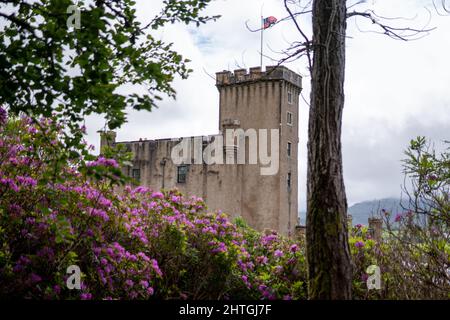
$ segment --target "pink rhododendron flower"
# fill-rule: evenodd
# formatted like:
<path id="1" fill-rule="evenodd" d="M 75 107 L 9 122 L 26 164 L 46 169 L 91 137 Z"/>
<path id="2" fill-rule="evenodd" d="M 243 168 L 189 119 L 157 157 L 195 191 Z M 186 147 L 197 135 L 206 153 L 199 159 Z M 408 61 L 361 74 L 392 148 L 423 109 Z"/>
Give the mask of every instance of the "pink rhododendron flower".
<path id="1" fill-rule="evenodd" d="M 355 247 L 360 248 L 364 247 L 365 245 L 363 241 L 358 241 L 355 243 Z"/>
<path id="2" fill-rule="evenodd" d="M 282 257 L 283 256 L 283 252 L 282 251 L 277 249 L 274 253 L 274 256 L 277 257 Z"/>
<path id="3" fill-rule="evenodd" d="M 163 193 L 159 192 L 153 192 L 151 196 L 152 198 L 156 198 L 163 199 L 164 197 Z"/>
<path id="4" fill-rule="evenodd" d="M 118 168 L 119 166 L 119 165 L 115 159 L 108 159 L 101 156 L 96 160 L 86 164 L 87 167 L 93 167 L 98 166 L 111 167 Z"/>
<path id="5" fill-rule="evenodd" d="M 92 294 L 90 293 L 83 293 L 80 295 L 80 299 L 83 300 L 91 300 L 92 298 Z"/>

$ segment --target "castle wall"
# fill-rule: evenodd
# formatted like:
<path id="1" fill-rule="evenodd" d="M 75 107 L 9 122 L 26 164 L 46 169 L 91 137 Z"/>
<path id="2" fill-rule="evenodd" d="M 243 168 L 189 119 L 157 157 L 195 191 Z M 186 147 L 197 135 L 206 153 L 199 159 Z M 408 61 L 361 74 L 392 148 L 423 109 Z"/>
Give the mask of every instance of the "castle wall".
<path id="1" fill-rule="evenodd" d="M 293 234 L 298 220 L 298 145 L 299 141 L 298 132 L 299 128 L 298 125 L 299 121 L 298 112 L 298 98 L 300 93 L 300 89 L 290 83 L 284 82 L 281 85 L 281 104 L 280 141 L 280 189 L 279 187 L 280 199 L 279 210 L 280 210 L 278 230 L 283 233 L 288 234 Z M 286 120 L 288 111 L 293 114 L 293 121 L 292 125 L 288 125 Z M 291 173 L 291 186 L 289 189 L 287 186 L 288 173 Z M 292 103 L 288 103 L 288 100 L 286 96 L 289 91 L 292 95 Z M 291 143 L 291 155 L 289 156 L 287 152 L 287 148 L 288 142 Z"/>
<path id="2" fill-rule="evenodd" d="M 178 144 L 179 140 L 162 139 L 162 140 L 119 142 L 125 144 L 133 154 L 133 166 L 122 169 L 125 174 L 131 176 L 133 169 L 139 169 L 140 173 L 140 184 L 148 186 L 155 190 L 176 188 L 181 192 L 188 195 L 202 197 L 210 210 L 221 210 L 233 216 L 241 215 L 241 182 L 243 179 L 243 165 L 223 165 L 189 164 L 185 183 L 177 183 L 177 166 L 171 161 L 171 154 L 172 148 Z"/>
<path id="3" fill-rule="evenodd" d="M 298 210 L 298 174 L 297 170 L 298 148 L 298 98 L 301 88 L 301 77 L 285 67 L 268 67 L 265 73 L 258 67 L 251 68 L 249 74 L 245 69 L 237 70 L 233 73 L 226 71 L 217 73 L 216 84 L 220 94 L 219 130 L 223 131 L 228 128 L 255 129 L 266 129 L 270 134 L 270 129 L 279 129 L 280 135 L 278 139 L 279 149 L 279 169 L 274 175 L 261 175 L 261 165 L 258 158 L 258 164 L 249 164 L 249 147 L 247 138 L 245 147 L 246 164 L 193 164 L 193 159 L 189 165 L 185 184 L 177 182 L 177 166 L 172 162 L 171 155 L 172 150 L 182 139 L 169 139 L 123 142 L 134 155 L 132 167 L 122 168 L 125 174 L 132 176 L 134 168 L 140 171 L 140 184 L 148 186 L 155 190 L 176 188 L 185 194 L 202 197 L 210 210 L 221 210 L 232 216 L 242 216 L 250 226 L 258 230 L 273 229 L 285 234 L 293 235 L 297 220 Z M 287 112 L 291 112 L 293 117 L 292 125 L 287 124 Z M 287 174 L 291 172 L 291 189 L 287 185 Z M 291 142 L 291 156 L 287 155 L 287 142 Z M 107 142 L 102 136 L 102 144 Z M 289 102 L 288 94 L 293 98 Z M 270 135 L 268 139 L 270 153 Z M 203 137 L 205 141 L 212 137 Z M 237 150 L 243 146 L 236 145 Z M 195 137 L 190 137 L 192 143 Z M 191 157 L 195 157 L 192 150 Z"/>

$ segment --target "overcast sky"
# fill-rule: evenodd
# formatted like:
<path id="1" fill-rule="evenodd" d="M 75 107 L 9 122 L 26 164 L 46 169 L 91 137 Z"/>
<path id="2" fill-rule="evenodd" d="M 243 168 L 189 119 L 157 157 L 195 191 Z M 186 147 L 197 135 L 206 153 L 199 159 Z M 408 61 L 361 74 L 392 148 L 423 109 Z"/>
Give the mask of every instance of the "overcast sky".
<path id="1" fill-rule="evenodd" d="M 348 21 L 345 93 L 346 97 L 343 126 L 343 149 L 345 182 L 349 205 L 366 200 L 400 196 L 403 179 L 401 164 L 404 150 L 411 139 L 419 135 L 428 137 L 438 144 L 445 139 L 450 140 L 450 17 L 442 17 L 434 13 L 428 27 L 437 27 L 428 36 L 417 41 L 407 42 L 393 40 L 379 34 L 363 32 L 358 30 L 373 30 L 371 25 L 354 18 Z M 199 27 L 171 24 L 159 33 L 162 40 L 174 43 L 174 48 L 191 60 L 190 67 L 195 70 L 188 80 L 176 80 L 174 86 L 177 91 L 177 100 L 166 99 L 160 103 L 160 108 L 151 112 L 129 112 L 128 123 L 118 131 L 118 140 L 131 140 L 214 134 L 218 132 L 218 92 L 210 75 L 226 69 L 233 70 L 239 66 L 246 67 L 259 66 L 260 34 L 249 32 L 244 25 L 248 19 L 250 27 L 259 27 L 262 3 L 264 16 L 274 16 L 280 19 L 287 15 L 282 0 L 217 0 L 212 2 L 207 11 L 210 15 L 221 14 L 220 20 Z M 375 9 L 378 13 L 393 17 L 416 18 L 408 21 L 393 21 L 398 24 L 421 28 L 430 16 L 424 6 L 432 1 L 395 0 L 368 0 L 365 8 Z M 291 40 L 301 40 L 291 21 L 285 21 L 267 30 L 264 34 L 264 53 L 279 58 L 274 52 L 286 48 Z M 300 125 L 299 162 L 299 209 L 305 210 L 306 184 L 306 145 L 307 139 L 308 105 L 301 100 L 299 108 Z M 161 0 L 137 0 L 137 13 L 142 22 L 149 21 L 161 7 Z M 287 64 L 289 68 L 303 76 L 303 95 L 308 100 L 310 87 L 305 61 L 300 60 Z M 94 116 L 87 120 L 89 142 L 97 146 L 98 151 L 99 139 L 96 131 L 105 125 L 102 117 Z M 308 31 L 310 23 L 307 17 L 298 21 Z M 265 59 L 264 65 L 274 64 L 269 59 Z"/>

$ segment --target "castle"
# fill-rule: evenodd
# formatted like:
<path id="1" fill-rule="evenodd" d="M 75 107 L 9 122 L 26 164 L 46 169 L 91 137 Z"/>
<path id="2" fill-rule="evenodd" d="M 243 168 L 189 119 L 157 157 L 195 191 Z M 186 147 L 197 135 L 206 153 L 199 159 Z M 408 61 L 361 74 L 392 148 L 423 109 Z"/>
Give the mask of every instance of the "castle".
<path id="1" fill-rule="evenodd" d="M 101 132 L 101 148 L 107 145 L 124 144 L 133 154 L 132 166 L 121 168 L 125 174 L 135 179 L 138 183 L 156 189 L 165 189 L 176 188 L 185 194 L 202 197 L 210 210 L 220 210 L 232 216 L 240 216 L 252 227 L 258 230 L 272 229 L 286 235 L 293 235 L 298 217 L 298 116 L 299 98 L 302 77 L 284 66 L 272 67 L 267 66 L 265 72 L 259 67 L 250 68 L 249 72 L 245 69 L 238 69 L 233 72 L 225 71 L 216 73 L 216 86 L 220 94 L 219 113 L 219 134 L 211 136 L 117 142 L 115 132 L 109 131 Z M 275 170 L 264 173 L 268 166 L 267 161 L 251 162 L 257 152 L 261 157 L 263 148 L 268 143 Z M 209 145 L 216 145 L 215 150 L 209 154 L 219 159 L 224 159 L 224 163 L 201 160 L 195 155 L 205 153 Z M 259 139 L 257 151 L 251 148 L 253 138 Z M 184 153 L 181 160 L 173 156 Z M 225 132 L 231 131 L 233 135 L 225 137 Z M 180 152 L 180 146 L 189 146 Z M 224 142 L 223 146 L 217 142 Z"/>

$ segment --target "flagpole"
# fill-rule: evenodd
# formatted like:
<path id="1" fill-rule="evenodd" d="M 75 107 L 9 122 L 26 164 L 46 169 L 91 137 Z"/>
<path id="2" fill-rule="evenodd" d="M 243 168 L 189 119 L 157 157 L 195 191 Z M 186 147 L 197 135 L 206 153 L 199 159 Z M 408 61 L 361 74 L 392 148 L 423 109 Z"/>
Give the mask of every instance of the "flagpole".
<path id="1" fill-rule="evenodd" d="M 260 53 L 260 59 L 261 71 L 263 67 L 263 40 L 264 24 L 264 19 L 262 15 L 261 16 L 261 34 Z"/>
<path id="2" fill-rule="evenodd" d="M 264 23 L 263 11 L 264 5 L 264 1 L 261 6 L 260 12 L 261 18 L 261 34 L 260 39 L 261 37 L 260 50 L 260 61 L 261 71 L 263 68 L 263 41 Z"/>

